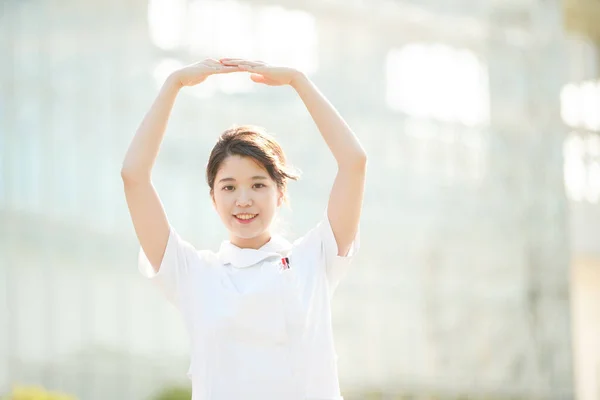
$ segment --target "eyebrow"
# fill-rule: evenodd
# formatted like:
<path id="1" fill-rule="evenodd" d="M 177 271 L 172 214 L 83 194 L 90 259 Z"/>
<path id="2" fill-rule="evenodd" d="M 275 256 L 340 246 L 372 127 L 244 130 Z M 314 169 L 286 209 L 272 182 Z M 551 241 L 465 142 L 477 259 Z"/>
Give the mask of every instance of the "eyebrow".
<path id="1" fill-rule="evenodd" d="M 220 179 L 218 183 L 227 182 L 235 182 L 236 180 L 236 179 L 232 177 L 228 177 L 226 178 Z M 260 175 L 256 175 L 258 176 L 254 176 L 250 179 L 255 180 L 267 180 L 268 178 L 264 176 Z"/>

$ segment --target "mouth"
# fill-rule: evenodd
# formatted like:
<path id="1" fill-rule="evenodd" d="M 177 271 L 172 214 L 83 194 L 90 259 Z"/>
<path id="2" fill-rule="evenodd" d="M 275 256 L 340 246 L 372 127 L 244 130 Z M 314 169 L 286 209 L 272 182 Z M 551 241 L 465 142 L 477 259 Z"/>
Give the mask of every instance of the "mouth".
<path id="1" fill-rule="evenodd" d="M 245 224 L 249 223 L 256 219 L 256 217 L 259 215 L 257 214 L 242 213 L 238 214 L 235 214 L 234 216 L 239 223 Z"/>

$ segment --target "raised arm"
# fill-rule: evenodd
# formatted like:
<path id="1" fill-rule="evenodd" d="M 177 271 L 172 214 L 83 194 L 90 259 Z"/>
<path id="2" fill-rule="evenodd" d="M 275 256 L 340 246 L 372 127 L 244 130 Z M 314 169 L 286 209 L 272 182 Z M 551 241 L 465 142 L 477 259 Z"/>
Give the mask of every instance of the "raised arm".
<path id="1" fill-rule="evenodd" d="M 330 194 L 327 211 L 329 220 L 337 243 L 339 256 L 346 256 L 358 231 L 363 199 L 366 173 L 367 155 L 354 133 L 332 105 L 310 80 L 303 74 L 299 74 L 292 80 L 291 85 L 296 91 L 302 100 L 337 162 L 338 170 Z"/>
<path id="2" fill-rule="evenodd" d="M 336 241 L 338 249 L 338 255 L 345 256 L 349 250 L 358 230 L 364 192 L 367 156 L 359 141 L 350 128 L 331 104 L 308 78 L 300 72 L 291 68 L 271 66 L 263 62 L 238 59 L 220 59 L 223 65 L 234 66 L 251 73 L 251 80 L 272 86 L 289 85 L 293 87 L 301 98 L 337 162 L 338 170 L 330 195 L 328 206 L 328 216 Z"/>
<path id="3" fill-rule="evenodd" d="M 179 90 L 184 86 L 192 86 L 200 83 L 212 74 L 239 71 L 234 67 L 225 67 L 215 60 L 206 60 L 177 70 L 167 78 L 152 105 L 140 125 L 129 147 L 122 165 L 121 173 L 127 203 L 137 237 L 144 252 L 157 273 L 160 267 L 169 236 L 169 225 L 167 217 L 161 202 L 151 180 L 151 172 L 158 154 L 166 129 L 169 117 Z"/>

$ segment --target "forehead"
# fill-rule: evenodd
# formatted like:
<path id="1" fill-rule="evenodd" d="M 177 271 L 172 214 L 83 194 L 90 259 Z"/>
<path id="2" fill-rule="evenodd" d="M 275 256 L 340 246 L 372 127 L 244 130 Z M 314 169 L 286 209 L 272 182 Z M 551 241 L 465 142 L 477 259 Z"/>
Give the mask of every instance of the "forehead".
<path id="1" fill-rule="evenodd" d="M 235 155 L 225 157 L 219 168 L 216 175 L 216 180 L 224 178 L 235 178 L 236 180 L 240 180 L 258 175 L 262 175 L 268 178 L 270 178 L 265 168 L 256 160 L 250 157 L 246 157 Z"/>

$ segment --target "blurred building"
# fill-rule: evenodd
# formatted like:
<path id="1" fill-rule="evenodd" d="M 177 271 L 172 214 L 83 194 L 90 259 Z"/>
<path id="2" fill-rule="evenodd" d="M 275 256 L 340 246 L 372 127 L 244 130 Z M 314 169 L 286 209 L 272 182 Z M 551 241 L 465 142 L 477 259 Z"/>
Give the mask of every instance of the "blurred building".
<path id="1" fill-rule="evenodd" d="M 354 269 L 338 290 L 335 302 L 335 327 L 343 393 L 349 398 L 359 398 L 361 393 L 466 395 L 520 398 L 594 400 L 600 398 L 600 56 L 593 8 L 581 13 L 584 2 L 466 0 L 443 3 L 431 1 L 153 0 L 104 1 L 4 0 L 0 18 L 0 243 L 0 395 L 15 383 L 36 384 L 77 394 L 81 399 L 146 399 L 166 385 L 186 382 L 188 341 L 177 313 L 136 272 L 137 245 L 122 191 L 119 171 L 127 146 L 165 76 L 178 66 L 206 57 L 240 56 L 297 66 L 308 73 L 354 128 L 370 155 L 368 185 L 362 223 L 362 250 Z M 210 205 L 203 169 L 218 133 L 235 123 L 259 124 L 274 132 L 305 177 L 291 187 L 292 209 L 284 213 L 283 231 L 296 238 L 320 219 L 335 172 L 333 160 L 303 106 L 291 89 L 258 87 L 241 75 L 213 78 L 179 96 L 153 177 L 171 221 L 193 245 L 215 249 L 226 234 Z"/>

